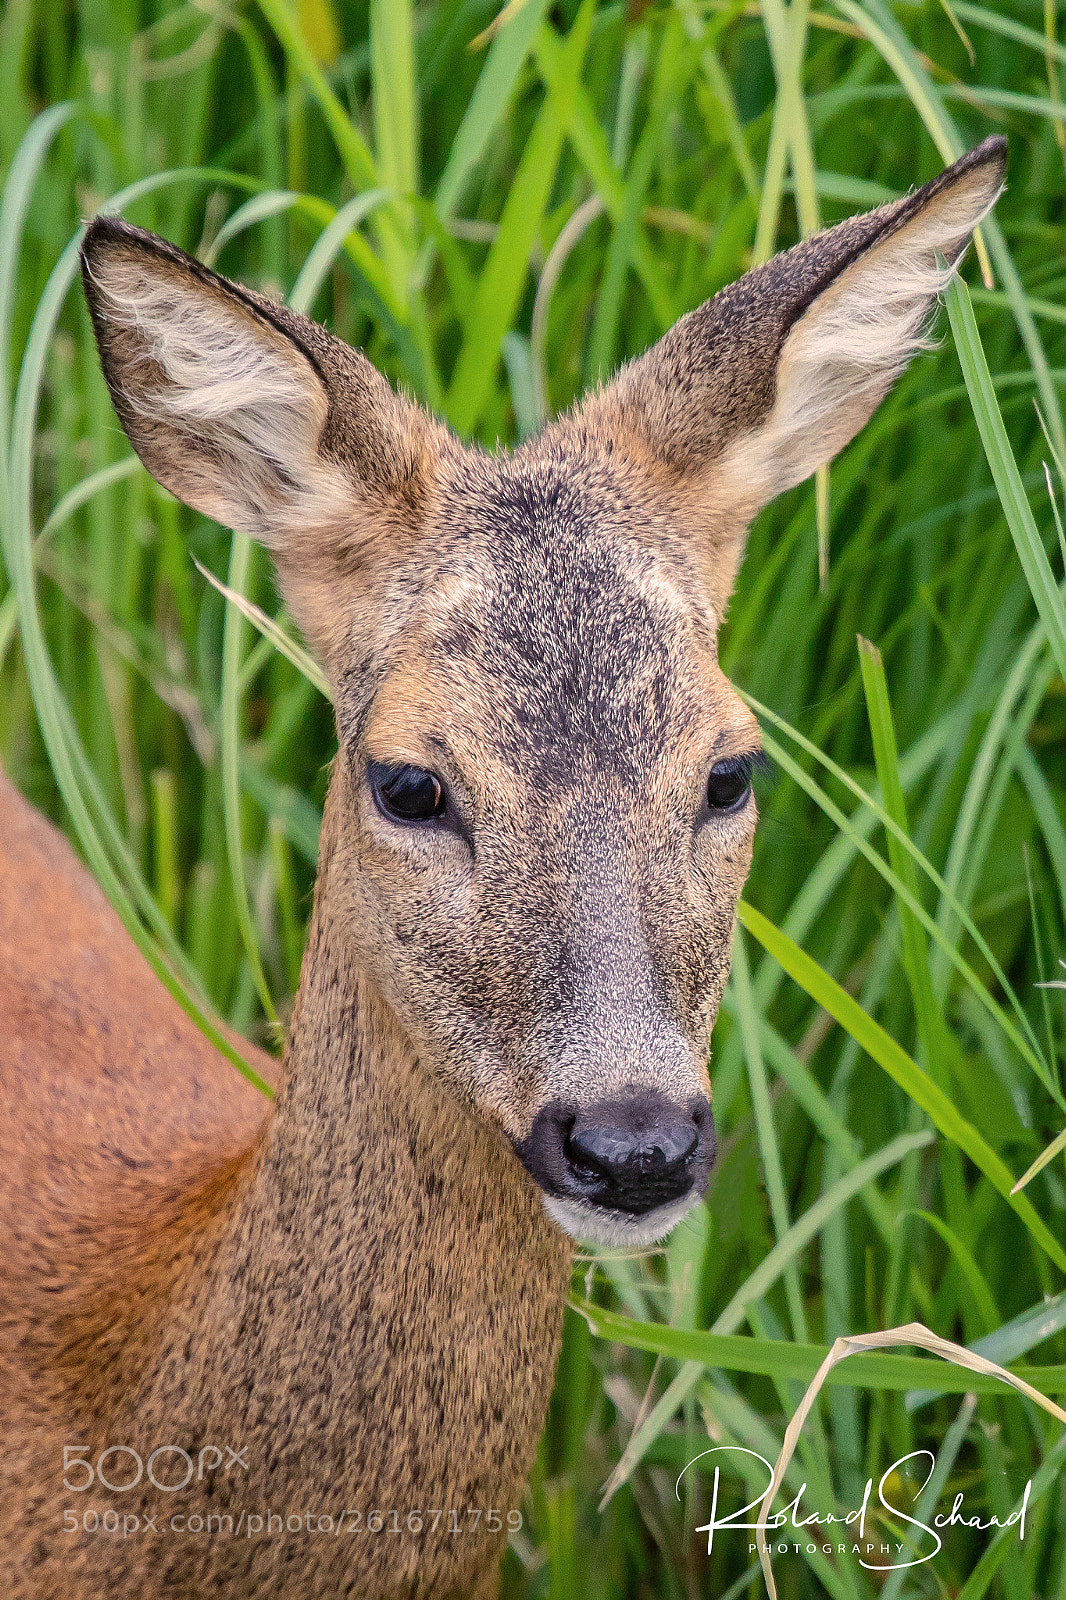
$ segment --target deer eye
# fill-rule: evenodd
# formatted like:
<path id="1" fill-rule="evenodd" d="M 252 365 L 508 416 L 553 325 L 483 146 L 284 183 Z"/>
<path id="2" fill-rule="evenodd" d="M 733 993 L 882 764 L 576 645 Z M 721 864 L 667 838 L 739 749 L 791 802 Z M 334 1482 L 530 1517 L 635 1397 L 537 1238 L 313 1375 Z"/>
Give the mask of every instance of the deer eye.
<path id="1" fill-rule="evenodd" d="M 711 813 L 727 814 L 740 810 L 750 795 L 754 761 L 750 755 L 726 758 L 714 764 L 710 770 L 707 787 L 707 802 Z"/>
<path id="2" fill-rule="evenodd" d="M 372 793 L 377 807 L 388 819 L 403 823 L 428 821 L 442 817 L 447 809 L 447 798 L 441 781 L 431 772 L 409 764 L 393 766 L 371 762 L 368 774 Z"/>

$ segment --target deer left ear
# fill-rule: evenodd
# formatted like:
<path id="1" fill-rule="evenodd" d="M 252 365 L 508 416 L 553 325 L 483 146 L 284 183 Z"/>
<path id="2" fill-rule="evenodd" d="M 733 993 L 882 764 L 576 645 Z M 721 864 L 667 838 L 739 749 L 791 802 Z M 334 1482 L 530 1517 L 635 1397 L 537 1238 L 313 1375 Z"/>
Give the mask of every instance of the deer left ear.
<path id="1" fill-rule="evenodd" d="M 990 138 L 920 190 L 869 214 L 853 217 L 780 255 L 736 282 L 677 323 L 652 349 L 623 369 L 607 388 L 587 401 L 575 419 L 593 435 L 643 457 L 652 470 L 665 471 L 703 528 L 709 528 L 710 591 L 717 607 L 724 608 L 741 557 L 746 526 L 760 507 L 834 457 L 865 423 L 913 354 L 924 346 L 929 314 L 980 220 L 990 211 L 1003 187 L 1007 142 Z"/>
<path id="2" fill-rule="evenodd" d="M 286 600 L 311 645 L 327 667 L 350 622 L 351 604 L 376 569 L 388 570 L 418 538 L 447 436 L 443 427 L 394 391 L 366 359 L 308 319 L 218 276 L 166 241 L 109 216 L 89 224 L 82 249 L 83 279 L 106 378 L 118 416 L 148 471 L 175 495 L 206 515 L 262 541 L 272 553 Z"/>

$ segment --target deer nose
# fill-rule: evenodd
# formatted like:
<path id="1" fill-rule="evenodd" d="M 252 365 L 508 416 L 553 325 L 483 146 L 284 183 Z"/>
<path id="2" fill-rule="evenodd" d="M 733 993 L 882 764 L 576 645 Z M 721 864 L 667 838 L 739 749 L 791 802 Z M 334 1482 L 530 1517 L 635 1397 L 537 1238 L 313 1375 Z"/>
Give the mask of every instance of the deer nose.
<path id="1" fill-rule="evenodd" d="M 642 1215 L 680 1199 L 696 1185 L 703 1192 L 716 1151 L 710 1103 L 702 1096 L 683 1106 L 655 1092 L 640 1092 L 614 1100 L 597 1102 L 582 1108 L 553 1105 L 540 1111 L 521 1153 L 534 1178 L 551 1194 L 634 1215 Z"/>
<path id="2" fill-rule="evenodd" d="M 676 1118 L 647 1127 L 590 1121 L 586 1117 L 577 1122 L 567 1138 L 566 1157 L 574 1171 L 596 1173 L 609 1183 L 623 1186 L 634 1177 L 639 1181 L 646 1176 L 656 1180 L 667 1179 L 681 1169 L 698 1144 L 699 1134 L 691 1118 Z"/>

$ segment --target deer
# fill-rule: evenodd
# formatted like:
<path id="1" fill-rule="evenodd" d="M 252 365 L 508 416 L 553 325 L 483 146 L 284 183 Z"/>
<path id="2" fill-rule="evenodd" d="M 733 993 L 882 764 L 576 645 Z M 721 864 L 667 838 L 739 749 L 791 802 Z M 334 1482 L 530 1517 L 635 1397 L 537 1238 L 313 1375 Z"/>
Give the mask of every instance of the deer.
<path id="1" fill-rule="evenodd" d="M 705 1196 L 716 1150 L 707 1059 L 753 841 L 758 723 L 719 665 L 717 641 L 753 517 L 836 455 L 866 422 L 927 335 L 940 292 L 1005 183 L 1006 142 L 991 137 L 922 188 L 798 243 L 724 289 L 526 443 L 493 453 L 463 442 L 322 327 L 112 215 L 90 222 L 82 246 L 84 287 L 116 415 L 149 474 L 182 501 L 270 550 L 285 603 L 329 679 L 337 733 L 308 941 L 282 1065 L 243 1042 L 246 1060 L 278 1089 L 272 1103 L 247 1082 L 171 1000 L 62 836 L 0 779 L 0 1207 L 5 1285 L 0 1310 L 1 1574 L 16 1600 L 139 1596 L 490 1600 L 522 1505 L 553 1382 L 575 1242 L 640 1249 L 664 1238 Z"/>

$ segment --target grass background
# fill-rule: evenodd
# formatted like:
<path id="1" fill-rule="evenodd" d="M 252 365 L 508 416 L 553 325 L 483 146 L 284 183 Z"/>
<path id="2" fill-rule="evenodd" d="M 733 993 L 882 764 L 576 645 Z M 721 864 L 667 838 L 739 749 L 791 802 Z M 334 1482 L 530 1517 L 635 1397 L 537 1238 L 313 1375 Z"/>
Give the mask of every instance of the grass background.
<path id="1" fill-rule="evenodd" d="M 758 706 L 777 771 L 761 792 L 762 824 L 711 1067 L 722 1154 L 709 1205 L 647 1257 L 579 1262 L 558 1382 L 520 1537 L 506 1558 L 504 1594 L 544 1600 L 759 1594 L 747 1531 L 703 1537 L 717 1456 L 677 1473 L 711 1443 L 739 1443 L 771 1459 L 823 1348 L 839 1334 L 917 1320 L 1066 1392 L 1064 996 L 1036 984 L 1061 976 L 1066 898 L 1066 611 L 1060 586 L 1066 360 L 1065 123 L 1055 0 L 913 5 L 871 0 L 679 0 L 673 5 L 515 2 L 493 23 L 492 0 L 260 0 L 258 5 L 115 0 L 8 0 L 0 26 L 0 495 L 0 763 L 27 794 L 68 828 L 166 980 L 200 1010 L 275 1042 L 297 982 L 333 724 L 317 686 L 198 574 L 192 556 L 273 616 L 276 596 L 264 556 L 172 502 L 132 460 L 101 380 L 70 246 L 81 219 L 107 203 L 248 282 L 294 297 L 470 437 L 511 442 L 754 262 L 828 222 L 902 192 L 996 128 L 1010 136 L 1010 187 L 984 234 L 985 285 L 972 256 L 939 351 L 921 358 L 829 476 L 793 492 L 759 518 L 722 643 L 724 666 Z M 808 1511 L 857 1506 L 866 1481 L 912 1450 L 933 1449 L 942 1511 L 961 1490 L 968 1515 L 1005 1517 L 1034 1477 L 1025 1541 L 954 1527 L 936 1560 L 888 1578 L 805 1547 L 774 1562 L 781 1596 L 1066 1597 L 1066 1451 L 1059 1426 L 1024 1402 L 943 1364 L 867 1355 L 847 1362 L 807 1425 L 788 1482 Z M 720 1513 L 763 1491 L 737 1457 L 722 1483 Z M 888 1499 L 908 1512 L 929 1464 L 916 1458 L 887 1484 Z M 877 1508 L 866 1529 L 893 1544 L 914 1530 Z M 1010 1183 L 1051 1147 L 1055 1155 L 1013 1200 Z"/>

